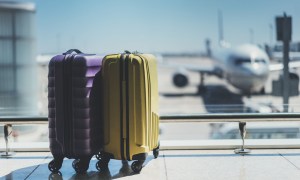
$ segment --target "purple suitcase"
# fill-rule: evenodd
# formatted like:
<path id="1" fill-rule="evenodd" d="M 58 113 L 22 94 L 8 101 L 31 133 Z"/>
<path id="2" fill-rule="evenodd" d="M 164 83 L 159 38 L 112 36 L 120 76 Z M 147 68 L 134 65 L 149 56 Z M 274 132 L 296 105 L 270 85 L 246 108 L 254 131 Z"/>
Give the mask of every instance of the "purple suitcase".
<path id="1" fill-rule="evenodd" d="M 99 110 L 100 108 L 95 100 L 91 101 L 90 94 L 93 85 L 101 82 L 94 80 L 96 73 L 100 71 L 101 65 L 102 57 L 90 54 L 84 54 L 74 48 L 65 53 L 56 56 L 51 59 L 49 64 L 48 85 L 48 109 L 49 113 L 48 117 L 49 125 L 49 134 L 50 150 L 54 158 L 48 165 L 50 171 L 54 172 L 58 172 L 62 165 L 64 157 L 75 159 L 72 164 L 73 167 L 77 173 L 84 173 L 88 169 L 90 160 L 92 156 L 98 154 L 100 151 L 102 139 L 100 132 L 101 130 L 101 126 Z"/>

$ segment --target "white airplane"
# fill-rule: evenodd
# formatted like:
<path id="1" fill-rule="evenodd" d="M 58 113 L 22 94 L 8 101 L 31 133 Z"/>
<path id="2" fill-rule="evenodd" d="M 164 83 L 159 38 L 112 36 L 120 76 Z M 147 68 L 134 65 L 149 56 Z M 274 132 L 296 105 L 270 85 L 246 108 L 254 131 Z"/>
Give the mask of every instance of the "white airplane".
<path id="1" fill-rule="evenodd" d="M 178 64 L 170 63 L 166 66 L 171 66 L 177 68 L 173 76 L 173 84 L 180 88 L 187 86 L 189 83 L 188 77 L 186 71 L 192 71 L 200 73 L 201 77 L 201 81 L 199 87 L 199 91 L 202 91 L 204 86 L 204 74 L 213 75 L 227 80 L 229 84 L 240 90 L 242 94 L 249 95 L 253 93 L 264 93 L 264 86 L 266 82 L 271 71 L 278 71 L 283 69 L 283 64 L 271 64 L 268 56 L 265 51 L 259 48 L 258 46 L 250 44 L 245 44 L 232 48 L 224 48 L 217 52 L 213 52 L 211 58 L 214 63 L 213 67 L 205 67 L 197 66 L 190 64 Z M 289 62 L 289 68 L 293 68 L 300 67 L 300 62 Z"/>
<path id="2" fill-rule="evenodd" d="M 229 43 L 225 42 L 223 37 L 223 24 L 222 15 L 221 11 L 218 12 L 219 34 L 219 43 L 222 48 L 218 51 L 212 52 L 210 57 L 214 63 L 213 67 L 202 67 L 190 64 L 178 64 L 170 63 L 166 66 L 176 67 L 177 69 L 173 76 L 173 84 L 178 87 L 184 87 L 188 85 L 189 80 L 186 71 L 192 71 L 200 73 L 201 77 L 200 84 L 198 90 L 200 93 L 204 88 L 204 74 L 215 75 L 219 77 L 225 79 L 232 85 L 236 88 L 240 90 L 242 94 L 249 95 L 253 93 L 264 93 L 265 91 L 264 86 L 266 82 L 271 71 L 278 71 L 283 69 L 283 64 L 270 64 L 270 60 L 268 56 L 264 50 L 255 45 L 251 44 L 245 44 L 232 48 Z M 293 61 L 289 63 L 289 68 L 300 67 L 300 62 Z"/>

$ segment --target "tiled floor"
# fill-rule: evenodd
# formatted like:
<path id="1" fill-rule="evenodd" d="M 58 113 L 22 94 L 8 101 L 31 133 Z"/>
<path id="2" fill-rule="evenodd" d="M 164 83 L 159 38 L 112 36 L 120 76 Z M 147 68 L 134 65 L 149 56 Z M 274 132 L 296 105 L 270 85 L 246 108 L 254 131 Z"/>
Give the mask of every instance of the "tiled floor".
<path id="1" fill-rule="evenodd" d="M 72 160 L 65 159 L 61 171 L 61 176 L 57 174 L 51 174 L 48 168 L 48 163 L 52 158 L 51 154 L 47 152 L 37 152 L 23 153 L 19 152 L 16 156 L 7 159 L 3 158 L 0 159 L 0 179 L 55 179 L 115 179 L 119 178 L 130 179 L 145 179 L 162 180 L 166 179 L 170 180 L 193 179 L 201 180 L 205 179 L 220 180 L 250 179 L 259 180 L 265 180 L 269 179 L 276 180 L 296 180 L 300 179 L 300 149 L 269 149 L 265 150 L 252 150 L 251 154 L 243 156 L 234 154 L 232 150 L 167 150 L 161 151 L 158 159 L 153 159 L 153 156 L 149 156 L 140 174 L 134 174 L 130 168 L 131 162 L 122 165 L 121 161 L 111 160 L 109 166 L 109 170 L 105 172 L 98 172 L 95 167 L 97 160 L 93 157 L 87 174 L 81 175 L 76 174 L 71 166 Z"/>

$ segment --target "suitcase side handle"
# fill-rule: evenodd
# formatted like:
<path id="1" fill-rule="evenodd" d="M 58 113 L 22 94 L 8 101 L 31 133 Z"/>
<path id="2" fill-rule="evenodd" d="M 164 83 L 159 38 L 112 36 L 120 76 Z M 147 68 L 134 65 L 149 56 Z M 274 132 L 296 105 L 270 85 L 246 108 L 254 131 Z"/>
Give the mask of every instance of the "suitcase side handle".
<path id="1" fill-rule="evenodd" d="M 72 54 L 74 52 L 78 54 L 79 54 L 83 53 L 79 50 L 77 49 L 71 49 L 69 50 L 64 53 L 63 54 L 63 55 Z"/>

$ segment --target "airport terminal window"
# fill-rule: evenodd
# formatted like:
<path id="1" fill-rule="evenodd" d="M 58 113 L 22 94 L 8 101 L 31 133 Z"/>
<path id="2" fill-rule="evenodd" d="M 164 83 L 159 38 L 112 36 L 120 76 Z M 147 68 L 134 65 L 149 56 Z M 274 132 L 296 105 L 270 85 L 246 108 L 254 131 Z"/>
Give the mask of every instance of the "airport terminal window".
<path id="1" fill-rule="evenodd" d="M 96 0 L 86 3 L 68 0 L 64 2 L 47 0 L 43 1 L 32 1 L 35 6 L 6 5 L 7 2 L 0 2 L 0 116 L 36 116 L 47 117 L 48 113 L 47 88 L 48 62 L 54 55 L 62 53 L 69 49 L 76 48 L 84 52 L 102 54 L 121 53 L 128 50 L 155 54 L 158 61 L 159 114 L 184 114 L 201 113 L 205 114 L 222 113 L 267 113 L 284 112 L 282 95 L 274 95 L 273 88 L 274 81 L 278 80 L 282 71 L 273 72 L 268 74 L 268 78 L 263 84 L 255 77 L 239 74 L 244 71 L 236 68 L 251 65 L 252 56 L 228 51 L 221 57 L 223 61 L 217 61 L 220 50 L 232 49 L 243 44 L 249 44 L 248 31 L 243 28 L 249 25 L 256 27 L 258 18 L 251 19 L 253 12 L 244 17 L 243 21 L 236 22 L 237 13 L 233 15 L 227 12 L 236 12 L 229 9 L 228 4 L 237 7 L 229 2 L 218 1 L 212 8 L 210 12 L 203 14 L 206 6 L 203 1 L 179 1 L 175 3 L 167 1 L 160 4 L 143 1 L 132 4 L 125 2 L 108 2 L 103 5 Z M 222 134 L 227 123 L 223 123 L 219 128 L 209 123 L 184 123 L 162 125 L 162 134 L 165 139 L 233 139 L 240 138 L 236 123 L 233 128 Z M 268 132 L 267 134 L 250 131 L 249 138 L 299 138 L 299 133 L 295 128 L 292 132 L 285 128 L 284 132 L 280 131 Z M 16 126 L 16 136 L 22 139 L 20 134 L 24 133 L 24 137 L 30 136 L 31 131 L 36 136 L 40 136 L 40 141 L 47 141 L 47 136 L 44 132 L 48 131 L 46 125 L 38 125 L 31 129 L 26 126 Z M 270 37 L 265 31 L 261 32 L 257 29 L 251 43 L 256 52 L 265 53 L 262 48 L 267 38 L 258 39 L 261 37 Z M 289 97 L 288 112 L 300 112 L 300 95 Z M 274 27 L 272 31 L 274 37 L 267 43 L 273 52 L 279 52 L 281 58 L 283 48 L 281 43 L 276 41 Z M 230 32 L 228 26 L 220 27 L 218 9 L 224 9 L 225 25 L 230 22 L 235 28 Z M 229 45 L 231 39 L 225 42 L 216 32 L 224 28 L 229 35 L 223 37 L 235 37 L 230 46 L 222 47 L 224 43 Z M 260 19 L 269 19 L 260 23 L 272 24 L 277 11 L 267 13 L 263 10 L 258 10 L 265 14 L 273 14 Z M 268 65 L 269 59 L 262 57 L 254 59 L 256 65 Z M 144 13 L 145 7 L 152 7 L 154 14 Z M 270 64 L 277 64 L 280 60 L 270 56 Z M 179 82 L 182 86 L 177 86 L 172 82 L 176 77 Z M 292 49 L 299 48 L 300 43 L 295 42 Z M 89 9 L 89 13 L 82 13 L 82 8 Z M 300 68 L 296 68 L 295 75 L 300 75 Z M 136 23 L 134 27 L 126 28 L 130 23 Z M 220 73 L 216 73 L 211 69 L 218 69 Z M 99 7 L 103 7 L 103 11 L 99 12 Z M 295 36 L 295 41 L 299 41 L 299 37 Z M 255 72 L 247 74 L 258 74 L 262 72 Z M 113 16 L 107 15 L 113 11 Z M 4 139 L 0 136 L 0 143 Z M 299 127 L 296 124 L 290 127 Z"/>

